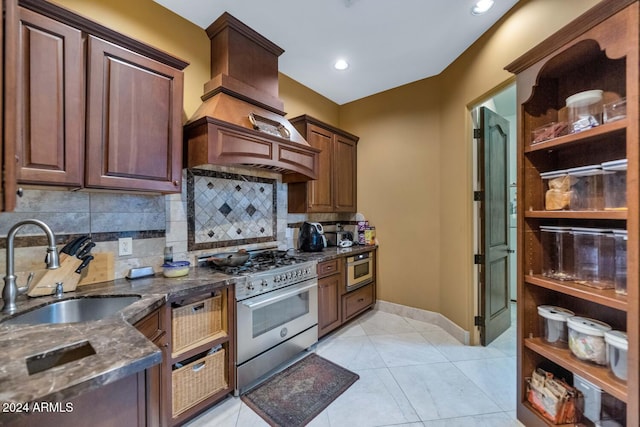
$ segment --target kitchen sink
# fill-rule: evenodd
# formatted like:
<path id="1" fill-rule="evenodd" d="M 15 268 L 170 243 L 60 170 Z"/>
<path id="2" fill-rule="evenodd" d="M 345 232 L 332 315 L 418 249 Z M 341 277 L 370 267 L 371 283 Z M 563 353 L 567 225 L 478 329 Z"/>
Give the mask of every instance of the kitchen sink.
<path id="1" fill-rule="evenodd" d="M 10 325 L 21 324 L 38 324 L 71 323 L 100 320 L 117 312 L 140 299 L 139 295 L 128 295 L 126 296 L 92 297 L 87 297 L 58 301 L 15 316 L 4 321 L 1 323 Z"/>

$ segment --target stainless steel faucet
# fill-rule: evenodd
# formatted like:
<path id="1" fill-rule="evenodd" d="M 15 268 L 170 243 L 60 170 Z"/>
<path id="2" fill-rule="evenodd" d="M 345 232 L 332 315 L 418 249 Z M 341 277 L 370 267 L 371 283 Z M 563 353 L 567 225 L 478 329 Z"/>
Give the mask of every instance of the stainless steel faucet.
<path id="1" fill-rule="evenodd" d="M 6 275 L 4 279 L 5 284 L 2 294 L 4 305 L 1 312 L 11 314 L 17 310 L 16 299 L 18 295 L 27 291 L 27 286 L 18 289 L 14 268 L 14 239 L 17 232 L 23 225 L 34 225 L 39 227 L 46 233 L 48 240 L 47 254 L 45 260 L 48 269 L 57 269 L 59 266 L 59 258 L 55 242 L 55 237 L 52 231 L 48 225 L 42 221 L 34 219 L 26 219 L 15 224 L 10 230 L 7 235 L 6 270 Z"/>

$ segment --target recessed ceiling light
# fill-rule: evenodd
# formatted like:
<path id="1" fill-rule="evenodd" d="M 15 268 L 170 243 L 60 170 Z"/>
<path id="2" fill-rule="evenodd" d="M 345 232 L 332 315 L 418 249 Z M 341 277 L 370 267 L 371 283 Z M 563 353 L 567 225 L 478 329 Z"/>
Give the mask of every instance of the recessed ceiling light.
<path id="1" fill-rule="evenodd" d="M 472 9 L 472 14 L 475 15 L 480 15 L 486 13 L 494 4 L 494 0 L 478 0 L 475 5 Z"/>
<path id="2" fill-rule="evenodd" d="M 348 68 L 349 66 L 349 64 L 345 61 L 346 60 L 340 59 L 336 61 L 334 65 L 334 68 L 338 70 L 344 70 Z"/>

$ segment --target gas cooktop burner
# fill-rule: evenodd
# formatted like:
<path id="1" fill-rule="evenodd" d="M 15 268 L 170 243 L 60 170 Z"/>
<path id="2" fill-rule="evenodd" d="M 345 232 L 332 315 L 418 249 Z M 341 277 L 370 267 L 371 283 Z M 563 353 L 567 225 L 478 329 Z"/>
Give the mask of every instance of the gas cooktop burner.
<path id="1" fill-rule="evenodd" d="M 246 280 L 236 284 L 235 295 L 238 301 L 306 281 L 316 280 L 316 261 L 309 261 L 304 258 L 283 251 L 271 250 L 253 252 L 247 262 L 241 266 L 231 267 L 218 267 L 211 263 L 211 267 L 226 274 L 244 276 Z M 205 261 L 209 256 L 199 257 L 200 262 Z"/>
<path id="2" fill-rule="evenodd" d="M 290 254 L 286 251 L 272 250 L 267 250 L 253 253 L 247 262 L 240 266 L 218 266 L 212 263 L 210 265 L 217 270 L 231 275 L 256 273 L 270 270 L 285 266 L 293 265 L 301 262 L 305 262 L 305 260 Z"/>

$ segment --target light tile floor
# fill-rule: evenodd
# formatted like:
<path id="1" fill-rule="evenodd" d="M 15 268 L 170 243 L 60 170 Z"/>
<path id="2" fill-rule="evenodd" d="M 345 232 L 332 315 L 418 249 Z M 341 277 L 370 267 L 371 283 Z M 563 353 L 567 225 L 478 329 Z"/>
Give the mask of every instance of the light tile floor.
<path id="1" fill-rule="evenodd" d="M 425 427 L 513 427 L 522 426 L 516 419 L 516 336 L 514 305 L 511 328 L 487 347 L 463 345 L 438 326 L 375 310 L 368 312 L 338 331 L 322 339 L 315 350 L 318 354 L 360 375 L 360 379 L 313 420 L 309 425 L 313 427 L 359 427 L 382 426 Z M 239 399 L 232 396 L 188 423 L 188 427 L 247 427 L 268 425 Z"/>

